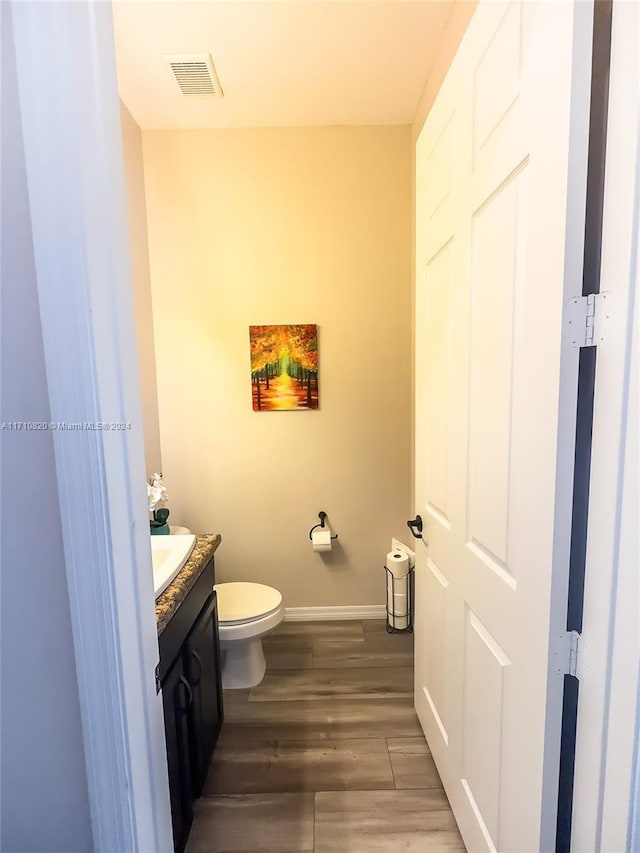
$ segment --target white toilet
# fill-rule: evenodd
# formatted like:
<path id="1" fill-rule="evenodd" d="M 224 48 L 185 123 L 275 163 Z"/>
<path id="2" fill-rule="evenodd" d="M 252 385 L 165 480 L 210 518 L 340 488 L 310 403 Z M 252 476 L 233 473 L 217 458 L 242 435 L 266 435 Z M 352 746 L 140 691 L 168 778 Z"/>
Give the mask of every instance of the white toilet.
<path id="1" fill-rule="evenodd" d="M 284 619 L 284 609 L 281 592 L 273 588 L 259 583 L 231 582 L 214 585 L 217 596 L 219 635 L 223 662 L 222 685 L 224 689 L 236 689 L 254 687 L 262 681 L 266 667 L 261 638 L 275 628 Z"/>

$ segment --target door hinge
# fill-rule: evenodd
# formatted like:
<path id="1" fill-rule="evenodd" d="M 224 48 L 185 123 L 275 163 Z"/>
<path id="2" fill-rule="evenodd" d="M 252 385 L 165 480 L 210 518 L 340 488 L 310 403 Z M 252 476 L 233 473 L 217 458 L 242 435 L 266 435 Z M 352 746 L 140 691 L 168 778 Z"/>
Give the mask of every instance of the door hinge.
<path id="1" fill-rule="evenodd" d="M 611 292 L 606 291 L 601 293 L 584 296 L 574 297 L 567 302 L 565 314 L 565 338 L 573 348 L 591 347 L 603 342 L 606 338 L 608 322 L 611 318 Z"/>
<path id="2" fill-rule="evenodd" d="M 570 631 L 561 635 L 553 653 L 553 667 L 554 671 L 561 675 L 570 675 L 578 678 L 578 662 L 580 641 L 581 635 L 576 631 Z"/>
<path id="3" fill-rule="evenodd" d="M 577 678 L 578 664 L 578 659 L 580 636 L 577 631 L 570 631 L 569 648 L 568 674 Z"/>
<path id="4" fill-rule="evenodd" d="M 158 663 L 155 668 L 155 678 L 156 694 L 159 694 L 161 689 L 161 684 L 159 668 L 159 663 Z"/>

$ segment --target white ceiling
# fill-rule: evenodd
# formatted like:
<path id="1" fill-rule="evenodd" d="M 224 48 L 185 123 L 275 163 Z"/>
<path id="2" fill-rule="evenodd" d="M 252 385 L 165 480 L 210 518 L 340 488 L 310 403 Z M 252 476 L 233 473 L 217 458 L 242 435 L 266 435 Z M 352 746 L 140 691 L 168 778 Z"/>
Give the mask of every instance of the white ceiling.
<path id="1" fill-rule="evenodd" d="M 411 124 L 454 0 L 386 0 L 236 0 L 216 1 L 115 0 L 114 23 L 120 95 L 136 121 L 143 129 L 350 125 Z M 224 98 L 182 95 L 163 54 L 210 53 L 224 92 Z"/>

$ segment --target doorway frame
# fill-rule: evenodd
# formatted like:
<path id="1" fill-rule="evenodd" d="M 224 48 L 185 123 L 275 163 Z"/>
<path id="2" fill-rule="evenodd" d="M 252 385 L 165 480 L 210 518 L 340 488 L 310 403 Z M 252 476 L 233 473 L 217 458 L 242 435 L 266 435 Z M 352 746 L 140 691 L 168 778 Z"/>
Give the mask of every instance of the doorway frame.
<path id="1" fill-rule="evenodd" d="M 11 6 L 30 213 L 51 422 L 59 499 L 93 838 L 95 851 L 173 851 L 162 698 L 156 689 L 155 669 L 159 659 L 146 498 L 142 417 L 135 334 L 124 171 L 111 2 L 43 3 L 11 2 Z"/>
<path id="2" fill-rule="evenodd" d="M 639 535 L 638 392 L 640 380 L 638 365 L 638 272 L 640 260 L 640 111 L 638 101 L 640 78 L 640 6 L 614 0 L 613 8 L 600 284 L 610 306 L 605 340 L 597 346 L 586 556 L 583 632 L 578 655 L 579 700 L 578 705 L 572 836 L 572 849 L 602 851 L 637 849 L 637 827 L 633 827 L 634 749 L 640 728 L 638 661 L 640 656 L 638 567 L 639 559 Z"/>
<path id="3" fill-rule="evenodd" d="M 119 433 L 83 432 L 82 439 L 60 430 L 53 434 L 87 767 L 95 850 L 172 850 L 161 697 L 156 694 L 154 672 L 157 657 L 151 564 L 144 493 L 143 441 L 127 236 L 124 182 L 110 2 L 33 4 L 12 2 L 12 9 L 39 297 L 52 422 L 131 422 L 133 428 Z M 637 612 L 637 589 L 628 567 L 635 557 L 633 535 L 622 542 L 631 555 L 623 564 L 624 550 L 618 553 L 614 608 L 604 626 L 610 650 L 602 684 L 610 711 L 600 758 L 633 744 L 640 722 L 636 690 L 628 690 L 628 654 L 617 657 L 625 627 Z M 625 448 L 637 457 L 637 429 L 594 441 L 593 462 L 618 476 Z M 637 484 L 630 483 L 617 505 L 620 524 L 637 525 Z M 603 799 L 602 850 L 614 820 L 606 787 L 612 768 L 605 763 L 598 790 Z M 591 554 L 610 529 L 603 513 L 590 512 Z M 638 370 L 622 376 L 622 391 L 628 401 L 634 387 L 636 419 Z M 634 780 L 631 762 L 624 806 L 630 822 Z M 637 241 L 628 286 L 635 285 L 639 260 Z M 69 44 L 82 62 L 68 66 Z M 615 3 L 615 15 L 633 4 Z M 79 63 L 86 70 L 81 80 L 74 72 Z M 624 706 L 612 702 L 623 690 Z M 627 334 L 638 334 L 637 306 L 634 327 Z M 624 719 L 616 718 L 616 707 L 624 708 Z M 638 197 L 634 196 L 632 211 L 637 215 Z M 587 587 L 587 598 L 599 593 Z"/>

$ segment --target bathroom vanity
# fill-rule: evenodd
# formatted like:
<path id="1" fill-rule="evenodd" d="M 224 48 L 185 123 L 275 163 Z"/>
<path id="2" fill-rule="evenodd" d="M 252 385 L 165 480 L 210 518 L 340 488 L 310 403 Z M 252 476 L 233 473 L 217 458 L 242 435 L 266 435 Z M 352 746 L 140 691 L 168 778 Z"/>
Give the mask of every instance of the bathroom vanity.
<path id="1" fill-rule="evenodd" d="M 160 659 L 158 677 L 162 691 L 174 844 L 175 851 L 183 851 L 191 824 L 194 800 L 200 795 L 223 719 L 223 708 L 216 597 L 213 587 L 215 581 L 214 554 L 221 541 L 218 535 L 197 536 L 195 545 L 188 560 L 173 581 L 156 600 L 156 613 Z"/>

